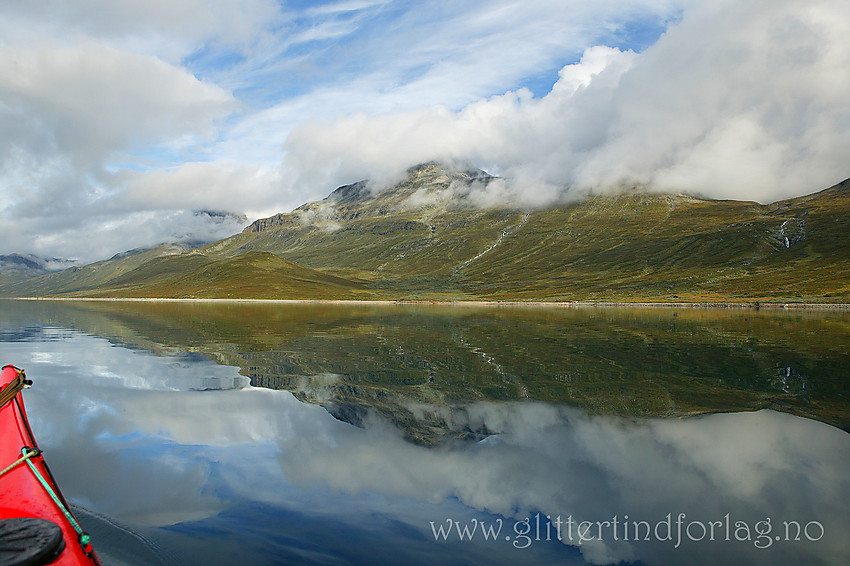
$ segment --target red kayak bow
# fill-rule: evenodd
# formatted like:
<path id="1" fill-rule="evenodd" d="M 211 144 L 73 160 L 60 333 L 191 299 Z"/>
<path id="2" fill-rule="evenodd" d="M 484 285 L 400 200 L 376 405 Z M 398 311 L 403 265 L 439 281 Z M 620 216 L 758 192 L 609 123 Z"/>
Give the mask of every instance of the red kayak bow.
<path id="1" fill-rule="evenodd" d="M 3 367 L 0 379 L 0 565 L 35 566 L 50 564 L 61 566 L 101 564 L 91 547 L 88 535 L 83 531 L 58 487 L 37 445 L 28 421 L 21 391 L 31 384 L 22 370 L 9 365 Z"/>

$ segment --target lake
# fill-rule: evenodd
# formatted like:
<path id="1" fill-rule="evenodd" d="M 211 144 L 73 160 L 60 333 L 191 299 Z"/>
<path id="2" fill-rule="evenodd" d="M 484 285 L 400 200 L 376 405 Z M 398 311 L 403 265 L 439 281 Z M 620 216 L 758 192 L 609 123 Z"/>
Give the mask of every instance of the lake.
<path id="1" fill-rule="evenodd" d="M 803 311 L 234 303 L 0 301 L 0 362 L 24 368 L 35 385 L 23 393 L 34 431 L 53 471 L 105 564 L 616 564 L 850 564 L 850 356 L 850 312 Z"/>

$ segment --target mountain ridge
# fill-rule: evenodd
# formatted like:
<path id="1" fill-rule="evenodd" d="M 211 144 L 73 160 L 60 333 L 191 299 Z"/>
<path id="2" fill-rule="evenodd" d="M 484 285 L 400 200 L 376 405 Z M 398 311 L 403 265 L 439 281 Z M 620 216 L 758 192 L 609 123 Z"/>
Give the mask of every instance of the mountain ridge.
<path id="1" fill-rule="evenodd" d="M 764 205 L 745 201 L 716 201 L 691 196 L 633 190 L 610 195 L 600 194 L 536 209 L 507 204 L 480 207 L 489 184 L 500 180 L 482 171 L 454 169 L 432 162 L 410 168 L 402 181 L 378 191 L 365 180 L 336 188 L 325 198 L 253 223 L 238 234 L 168 259 L 169 270 L 155 257 L 119 268 L 120 260 L 114 260 L 115 277 L 81 279 L 62 272 L 51 279 L 38 278 L 22 285 L 1 285 L 0 292 L 6 295 L 225 297 L 302 299 L 337 298 L 432 300 L 750 301 L 849 302 L 850 285 L 850 179 L 809 195 Z M 242 270 L 233 270 L 231 261 L 250 253 L 254 261 L 243 260 Z M 244 279 L 256 279 L 257 285 L 245 286 Z M 229 276 L 216 277 L 216 268 Z"/>

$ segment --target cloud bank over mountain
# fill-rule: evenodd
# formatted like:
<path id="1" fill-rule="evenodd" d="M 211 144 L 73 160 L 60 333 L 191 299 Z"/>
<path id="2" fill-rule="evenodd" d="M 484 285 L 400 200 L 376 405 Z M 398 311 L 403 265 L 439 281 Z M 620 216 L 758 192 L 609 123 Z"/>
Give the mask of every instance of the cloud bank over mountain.
<path id="1" fill-rule="evenodd" d="M 133 2 L 84 0 L 71 8 L 59 1 L 2 4 L 0 14 L 0 212 L 16 222 L 0 227 L 0 253 L 27 253 L 92 261 L 131 248 L 157 244 L 158 231 L 180 232 L 180 218 L 194 210 L 230 210 L 257 219 L 326 196 L 334 187 L 369 177 L 386 184 L 414 164 L 436 159 L 481 168 L 509 180 L 494 184 L 481 203 L 509 200 L 537 206 L 588 190 L 603 191 L 641 184 L 654 190 L 695 192 L 712 197 L 769 201 L 802 194 L 833 184 L 849 176 L 844 148 L 850 147 L 850 43 L 850 6 L 838 0 L 759 0 L 743 3 L 730 0 L 474 1 L 448 6 L 438 1 L 372 0 L 352 3 L 333 0 L 302 6 L 263 0 L 244 0 L 224 6 L 205 0 L 153 1 L 141 9 Z M 202 230 L 223 238 L 231 228 L 218 223 Z"/>
<path id="2" fill-rule="evenodd" d="M 727 1 L 694 4 L 686 9 L 682 20 L 641 54 L 598 45 L 587 49 L 578 63 L 563 67 L 550 93 L 537 99 L 526 88 L 474 102 L 455 112 L 438 105 L 405 112 L 376 114 L 356 113 L 328 123 L 307 123 L 297 126 L 287 140 L 286 165 L 313 183 L 328 177 L 380 175 L 390 180 L 409 164 L 433 159 L 474 163 L 511 179 L 514 196 L 528 204 L 545 204 L 571 190 L 607 191 L 637 185 L 660 191 L 690 192 L 710 197 L 768 202 L 801 194 L 842 181 L 849 173 L 845 154 L 850 141 L 850 44 L 844 40 L 850 32 L 850 6 L 832 2 L 769 1 L 743 3 Z"/>

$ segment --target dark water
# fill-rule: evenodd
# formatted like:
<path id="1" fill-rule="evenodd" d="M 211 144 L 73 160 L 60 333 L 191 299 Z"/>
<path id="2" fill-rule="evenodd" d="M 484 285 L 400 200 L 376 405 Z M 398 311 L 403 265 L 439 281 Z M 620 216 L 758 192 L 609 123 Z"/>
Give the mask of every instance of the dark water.
<path id="1" fill-rule="evenodd" d="M 24 367 L 35 385 L 24 393 L 32 424 L 54 472 L 107 564 L 532 564 L 572 563 L 718 564 L 841 564 L 850 562 L 850 435 L 846 432 L 850 418 L 850 315 L 843 313 L 596 309 L 568 310 L 304 305 L 0 302 L 1 361 Z"/>

